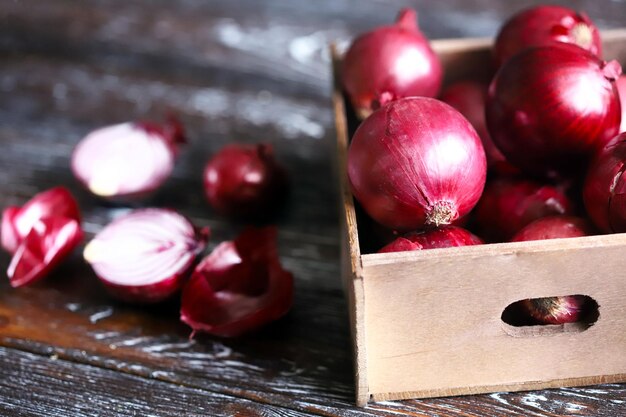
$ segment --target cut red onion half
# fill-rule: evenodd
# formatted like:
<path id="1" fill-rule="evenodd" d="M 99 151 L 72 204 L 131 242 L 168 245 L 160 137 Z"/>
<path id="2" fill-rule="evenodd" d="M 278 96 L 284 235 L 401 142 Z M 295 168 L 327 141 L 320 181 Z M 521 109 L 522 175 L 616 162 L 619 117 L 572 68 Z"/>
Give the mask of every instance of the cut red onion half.
<path id="1" fill-rule="evenodd" d="M 184 216 L 173 211 L 164 209 L 140 209 L 131 212 L 115 220 L 100 231 L 86 246 L 83 254 L 86 261 L 90 263 L 96 274 L 114 296 L 125 301 L 145 303 L 158 302 L 170 296 L 179 289 L 191 268 L 196 257 L 205 247 L 209 232 L 207 228 L 197 230 Z"/>
<path id="2" fill-rule="evenodd" d="M 293 293 L 293 277 L 291 273 L 283 269 L 278 258 L 275 227 L 266 227 L 261 229 L 249 228 L 233 241 L 223 242 L 197 266 L 190 280 L 183 289 L 181 312 L 181 320 L 193 329 L 192 336 L 198 331 L 224 337 L 231 337 L 240 335 L 258 328 L 285 315 L 292 305 Z"/>
<path id="3" fill-rule="evenodd" d="M 125 123 L 101 128 L 87 135 L 76 147 L 72 156 L 72 170 L 77 179 L 94 194 L 103 198 L 115 200 L 123 200 L 140 198 L 157 189 L 170 175 L 174 167 L 178 145 L 184 142 L 183 128 L 177 120 L 171 118 L 166 125 L 149 122 Z"/>
<path id="4" fill-rule="evenodd" d="M 0 228 L 2 247 L 11 254 L 15 252 L 20 244 L 30 232 L 34 225 L 41 219 L 52 217 L 63 217 L 75 220 L 78 224 L 80 221 L 80 214 L 77 202 L 66 188 L 60 186 L 38 193 L 22 207 L 8 207 L 3 211 L 2 220 Z"/>
<path id="5" fill-rule="evenodd" d="M 54 268 L 69 255 L 74 248 L 81 242 L 83 235 L 78 220 L 71 218 L 57 216 L 44 218 L 35 222 L 28 233 L 21 242 L 14 254 L 7 272 L 12 288 L 31 284 L 43 278 Z"/>

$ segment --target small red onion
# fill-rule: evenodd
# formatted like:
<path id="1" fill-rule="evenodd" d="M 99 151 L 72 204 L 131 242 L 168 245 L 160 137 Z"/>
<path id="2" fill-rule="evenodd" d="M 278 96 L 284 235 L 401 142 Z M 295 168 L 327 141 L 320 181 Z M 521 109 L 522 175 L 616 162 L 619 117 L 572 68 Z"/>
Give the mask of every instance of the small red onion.
<path id="1" fill-rule="evenodd" d="M 82 240 L 82 231 L 79 223 L 76 219 L 59 216 L 38 219 L 23 238 L 16 250 L 7 271 L 11 286 L 18 287 L 31 284 L 43 278 L 47 275 L 68 256 L 71 252 Z"/>
<path id="2" fill-rule="evenodd" d="M 77 202 L 66 188 L 60 186 L 38 193 L 22 207 L 7 207 L 3 212 L 0 230 L 1 235 L 0 240 L 3 248 L 8 252 L 12 254 L 17 250 L 17 248 L 30 232 L 34 225 L 41 219 L 52 217 L 63 217 L 80 222 L 80 214 Z"/>
<path id="3" fill-rule="evenodd" d="M 586 312 L 586 304 L 587 297 L 580 295 L 567 296 L 551 297 L 528 299 L 521 301 L 522 310 L 539 324 L 560 324 L 571 323 L 579 321 Z"/>
<path id="4" fill-rule="evenodd" d="M 477 232 L 489 242 L 498 242 L 507 241 L 519 231 L 532 222 L 540 218 L 552 215 L 573 214 L 573 205 L 563 191 L 557 187 L 517 178 L 499 178 L 488 182 L 482 196 L 473 213 Z"/>
<path id="5" fill-rule="evenodd" d="M 619 130 L 620 133 L 626 132 L 626 75 L 622 75 L 616 80 L 616 85 L 620 99 L 622 115 L 621 120 L 621 124 Z"/>
<path id="6" fill-rule="evenodd" d="M 568 8 L 560 6 L 551 6 L 543 5 L 524 10 L 511 17 L 502 27 L 495 41 L 494 52 L 497 65 L 501 65 L 511 57 L 529 47 L 546 46 L 557 43 L 567 43 L 576 45 L 599 57 L 601 56 L 601 41 L 598 29 L 586 14 L 576 12 Z"/>
<path id="7" fill-rule="evenodd" d="M 534 221 L 522 229 L 512 238 L 511 242 L 539 240 L 576 237 L 587 236 L 593 234 L 593 229 L 590 223 L 586 220 L 582 218 L 570 216 L 549 216 Z"/>
<path id="8" fill-rule="evenodd" d="M 621 111 L 615 81 L 621 72 L 621 68 L 617 61 L 603 62 L 591 53 L 571 44 L 559 43 L 552 46 L 528 49 L 516 55 L 503 65 L 492 82 L 488 96 L 486 110 L 488 127 L 492 138 L 507 160 L 528 173 L 552 177 L 562 174 L 576 173 L 586 166 L 591 156 L 617 134 L 621 118 Z"/>
<path id="9" fill-rule="evenodd" d="M 353 193 L 368 214 L 378 222 L 394 230 L 413 230 L 428 226 L 436 226 L 448 224 L 468 213 L 474 206 L 482 193 L 486 176 L 486 164 L 485 153 L 480 139 L 471 125 L 460 113 L 447 104 L 431 98 L 411 97 L 395 101 L 376 111 L 359 126 L 352 139 L 348 153 L 348 173 Z"/>
<path id="10" fill-rule="evenodd" d="M 488 86 L 478 82 L 468 81 L 464 81 L 455 83 L 447 87 L 441 95 L 441 100 L 458 110 L 472 124 L 482 141 L 485 151 L 489 168 L 499 163 L 503 163 L 505 159 L 492 140 L 487 129 L 485 115 L 485 103 L 487 95 Z"/>
<path id="11" fill-rule="evenodd" d="M 356 113 L 361 118 L 367 117 L 373 110 L 391 100 L 411 96 L 422 96 L 435 97 L 438 93 L 442 82 L 443 70 L 439 59 L 430 46 L 428 41 L 418 29 L 416 11 L 404 8 L 399 14 L 395 24 L 390 26 L 384 26 L 362 35 L 355 39 L 346 54 L 343 63 L 341 79 L 345 90 L 349 96 Z"/>
<path id="12" fill-rule="evenodd" d="M 116 219 L 101 230 L 85 247 L 83 255 L 86 261 L 90 263 L 96 274 L 111 294 L 124 301 L 144 303 L 158 302 L 167 298 L 178 290 L 190 271 L 196 256 L 204 250 L 209 233 L 208 228 L 198 230 L 183 216 L 173 211 L 164 209 L 138 209 Z"/>
<path id="13" fill-rule="evenodd" d="M 292 305 L 293 293 L 293 277 L 291 273 L 283 269 L 278 258 L 275 227 L 266 227 L 261 229 L 249 228 L 233 241 L 224 242 L 217 246 L 210 255 L 201 261 L 183 290 L 181 308 L 181 320 L 193 329 L 192 336 L 198 331 L 225 337 L 233 337 L 256 329 L 285 315 Z"/>
<path id="14" fill-rule="evenodd" d="M 583 189 L 583 198 L 586 210 L 593 223 L 603 232 L 611 233 L 626 232 L 626 178 L 623 174 L 626 169 L 626 132 L 615 137 L 596 157 L 589 168 Z"/>
<path id="15" fill-rule="evenodd" d="M 455 247 L 483 244 L 482 240 L 468 231 L 462 228 L 454 226 L 444 226 L 446 227 L 419 232 L 412 232 L 398 238 L 378 251 L 380 253 L 408 251 L 432 249 Z"/>
<path id="16" fill-rule="evenodd" d="M 204 173 L 204 187 L 207 198 L 212 207 L 217 211 L 224 214 L 246 217 L 267 217 L 287 193 L 287 180 L 286 171 L 274 159 L 272 147 L 269 143 L 257 145 L 230 145 L 223 148 L 207 162 Z"/>
<path id="17" fill-rule="evenodd" d="M 182 125 L 172 117 L 167 123 L 162 125 L 151 122 L 126 123 L 105 127 L 91 132 L 78 144 L 73 153 L 71 163 L 74 176 L 94 194 L 105 199 L 118 200 L 130 200 L 143 197 L 155 190 L 169 177 L 174 167 L 178 146 L 185 141 Z"/>

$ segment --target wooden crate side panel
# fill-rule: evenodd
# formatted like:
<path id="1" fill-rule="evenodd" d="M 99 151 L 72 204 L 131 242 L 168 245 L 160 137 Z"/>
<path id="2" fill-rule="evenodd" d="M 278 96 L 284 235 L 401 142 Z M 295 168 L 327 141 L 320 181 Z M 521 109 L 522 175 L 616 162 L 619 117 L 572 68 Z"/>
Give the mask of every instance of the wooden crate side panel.
<path id="1" fill-rule="evenodd" d="M 422 392 L 430 396 L 489 391 L 517 386 L 526 389 L 525 383 L 533 383 L 532 388 L 552 386 L 555 380 L 562 385 L 576 384 L 587 380 L 594 384 L 599 376 L 620 376 L 613 380 L 623 380 L 626 370 L 626 278 L 622 266 L 626 244 L 604 247 L 600 246 L 543 251 L 515 251 L 507 253 L 444 257 L 438 259 L 430 257 L 388 264 L 364 263 L 365 298 L 368 302 L 365 314 L 369 390 L 377 398 L 379 394 Z M 600 319 L 584 332 L 554 334 L 549 336 L 512 337 L 505 332 L 500 316 L 506 306 L 520 299 L 569 294 L 587 294 L 600 304 Z"/>
<path id="2" fill-rule="evenodd" d="M 347 294 L 354 355 L 356 401 L 358 406 L 365 406 L 369 399 L 369 393 L 367 381 L 365 329 L 364 318 L 364 304 L 361 259 L 353 197 L 352 197 L 348 183 L 347 174 L 347 166 L 348 132 L 344 101 L 341 91 L 339 72 L 340 64 L 340 56 L 335 46 L 331 44 L 331 55 L 333 59 L 333 103 L 337 140 L 337 169 L 341 199 L 340 215 L 341 229 L 341 242 L 342 276 L 345 293 Z"/>

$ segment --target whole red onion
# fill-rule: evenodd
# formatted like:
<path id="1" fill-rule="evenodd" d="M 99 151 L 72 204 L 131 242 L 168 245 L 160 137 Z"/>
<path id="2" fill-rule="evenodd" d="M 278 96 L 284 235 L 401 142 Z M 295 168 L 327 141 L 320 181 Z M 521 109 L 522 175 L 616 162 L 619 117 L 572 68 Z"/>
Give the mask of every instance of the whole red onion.
<path id="1" fill-rule="evenodd" d="M 419 232 L 412 232 L 398 238 L 378 251 L 380 253 L 407 251 L 431 249 L 465 246 L 483 244 L 482 240 L 468 231 L 462 228 L 454 226 L 443 226 L 445 227 Z"/>
<path id="2" fill-rule="evenodd" d="M 512 238 L 511 242 L 565 238 L 587 236 L 593 234 L 593 229 L 590 223 L 586 220 L 582 218 L 570 216 L 549 216 L 534 221 L 522 229 Z"/>
<path id="3" fill-rule="evenodd" d="M 27 234 L 22 239 L 13 256 L 7 272 L 11 286 L 16 287 L 31 284 L 43 278 L 62 262 L 81 241 L 83 234 L 77 219 L 60 216 L 51 216 L 39 219 L 34 223 Z"/>
<path id="4" fill-rule="evenodd" d="M 256 329 L 285 315 L 291 307 L 293 298 L 293 277 L 291 273 L 283 269 L 280 263 L 276 246 L 276 227 L 267 227 L 262 229 L 248 228 L 233 241 L 224 242 L 217 246 L 210 255 L 201 261 L 183 290 L 181 306 L 181 320 L 193 329 L 192 337 L 197 331 L 225 337 L 233 337 Z"/>
<path id="5" fill-rule="evenodd" d="M 394 230 L 412 230 L 428 226 L 436 226 L 448 224 L 468 213 L 474 206 L 482 193 L 486 176 L 486 158 L 480 139 L 471 125 L 459 112 L 441 101 L 424 97 L 411 97 L 395 101 L 378 110 L 361 123 L 353 136 L 348 153 L 348 175 L 353 193 L 368 214 L 378 222 Z"/>
<path id="6" fill-rule="evenodd" d="M 107 199 L 125 201 L 143 197 L 155 190 L 169 177 L 173 169 L 179 145 L 185 142 L 182 125 L 173 117 L 164 125 L 151 122 L 125 123 L 101 128 L 90 133 L 78 144 L 73 153 L 71 164 L 75 177 L 95 195 Z"/>
<path id="7" fill-rule="evenodd" d="M 77 202 L 66 188 L 59 186 L 39 193 L 34 196 L 22 207 L 8 207 L 3 211 L 2 222 L 0 228 L 0 238 L 2 246 L 6 251 L 13 254 L 22 241 L 30 232 L 33 226 L 41 219 L 52 217 L 63 217 L 75 220 L 78 224 L 80 221 L 80 214 Z"/>
<path id="8" fill-rule="evenodd" d="M 204 187 L 207 198 L 212 207 L 218 212 L 235 216 L 254 217 L 267 217 L 283 198 L 287 190 L 287 180 L 286 171 L 275 161 L 271 144 L 259 144 L 257 145 L 230 145 L 223 148 L 207 162 L 204 172 Z"/>
<path id="9" fill-rule="evenodd" d="M 570 44 L 558 43 L 552 46 L 528 49 L 514 56 L 503 65 L 492 82 L 487 99 L 486 113 L 488 126 L 492 138 L 507 160 L 530 174 L 553 176 L 578 172 L 585 167 L 593 153 L 601 148 L 617 133 L 621 118 L 621 111 L 615 81 L 621 72 L 621 66 L 615 61 L 605 63 L 589 52 Z"/>
<path id="10" fill-rule="evenodd" d="M 538 324 L 561 324 L 577 322 L 584 316 L 587 311 L 587 297 L 580 295 L 572 295 L 570 296 L 548 297 L 522 300 L 521 305 L 522 311 L 532 318 Z"/>
<path id="11" fill-rule="evenodd" d="M 620 99 L 622 113 L 621 124 L 619 129 L 620 133 L 626 132 L 626 75 L 622 75 L 616 80 L 616 85 Z"/>
<path id="12" fill-rule="evenodd" d="M 589 168 L 583 189 L 583 198 L 586 210 L 593 223 L 603 232 L 611 233 L 626 232 L 626 178 L 623 174 L 626 169 L 626 132 L 615 137 L 596 157 Z"/>
<path id="13" fill-rule="evenodd" d="M 138 209 L 116 219 L 101 230 L 85 247 L 83 255 L 86 261 L 90 263 L 96 274 L 111 294 L 124 301 L 146 303 L 158 302 L 170 296 L 178 290 L 187 276 L 197 255 L 203 251 L 208 237 L 208 228 L 198 230 L 183 216 L 170 210 L 162 209 Z"/>
<path id="14" fill-rule="evenodd" d="M 441 100 L 458 110 L 461 114 L 467 118 L 481 138 L 487 159 L 487 164 L 491 168 L 496 164 L 504 162 L 505 158 L 495 145 L 492 140 L 487 129 L 485 115 L 485 104 L 488 86 L 478 82 L 470 81 L 465 81 L 452 84 L 446 88 L 441 95 Z"/>
<path id="15" fill-rule="evenodd" d="M 520 230 L 532 222 L 540 218 L 552 215 L 572 214 L 573 210 L 572 204 L 561 188 L 519 178 L 509 177 L 511 178 L 499 178 L 488 182 L 480 200 L 473 213 L 477 232 L 489 242 L 498 242 L 507 241 Z"/>
<path id="16" fill-rule="evenodd" d="M 433 97 L 438 94 L 442 82 L 443 72 L 439 59 L 430 46 L 428 41 L 418 29 L 415 10 L 402 9 L 394 25 L 381 27 L 358 37 L 354 41 L 345 55 L 343 62 L 341 78 L 343 86 L 351 101 L 357 115 L 361 118 L 367 117 L 373 110 L 391 100 L 411 96 L 426 96 Z"/>
<path id="17" fill-rule="evenodd" d="M 567 43 L 576 45 L 599 57 L 601 56 L 601 41 L 598 29 L 586 14 L 577 12 L 568 8 L 560 6 L 542 5 L 521 11 L 509 19 L 503 26 L 497 36 L 494 47 L 494 53 L 497 66 L 501 65 L 512 56 L 529 47 L 545 46 L 557 43 Z"/>

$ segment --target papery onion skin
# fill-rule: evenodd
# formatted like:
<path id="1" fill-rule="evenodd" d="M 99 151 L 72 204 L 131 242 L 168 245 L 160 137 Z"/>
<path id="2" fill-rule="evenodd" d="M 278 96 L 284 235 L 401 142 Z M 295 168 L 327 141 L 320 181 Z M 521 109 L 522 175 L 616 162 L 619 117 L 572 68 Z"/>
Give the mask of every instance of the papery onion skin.
<path id="1" fill-rule="evenodd" d="M 200 262 L 183 290 L 181 306 L 181 320 L 193 329 L 191 338 L 197 331 L 223 337 L 235 337 L 257 329 L 285 315 L 293 304 L 293 277 L 291 273 L 283 269 L 279 260 L 276 245 L 276 227 L 266 227 L 260 229 L 248 228 L 233 241 L 224 242 L 217 246 L 212 253 Z"/>
<path id="2" fill-rule="evenodd" d="M 28 234 L 23 238 L 13 256 L 7 272 L 11 286 L 15 288 L 35 283 L 45 277 L 67 257 L 82 240 L 83 234 L 79 223 L 76 219 L 59 216 L 46 217 L 39 220 L 32 226 Z"/>
<path id="3" fill-rule="evenodd" d="M 488 86 L 478 82 L 472 81 L 462 81 L 447 86 L 442 93 L 440 99 L 444 102 L 450 105 L 460 112 L 472 125 L 480 137 L 484 147 L 487 159 L 487 164 L 490 169 L 497 165 L 505 162 L 505 158 L 493 142 L 489 134 L 486 123 L 485 114 L 485 103 L 487 95 Z"/>
<path id="4" fill-rule="evenodd" d="M 617 233 L 626 232 L 626 178 L 623 174 L 626 169 L 626 133 L 622 133 L 614 138 L 595 158 L 589 168 L 583 188 L 583 198 L 586 210 L 591 220 L 602 232 L 611 233 Z"/>
<path id="5" fill-rule="evenodd" d="M 616 61 L 604 63 L 591 53 L 573 45 L 558 42 L 554 46 L 530 48 L 514 56 L 501 67 L 490 86 L 486 108 L 487 123 L 493 141 L 510 162 L 528 174 L 555 178 L 577 174 L 586 167 L 592 155 L 600 149 L 617 133 L 621 118 L 621 111 L 615 81 L 622 69 Z"/>
<path id="6" fill-rule="evenodd" d="M 586 297 L 581 295 L 573 295 L 569 296 L 548 297 L 522 300 L 521 305 L 522 311 L 541 325 L 571 323 L 579 321 L 586 311 Z"/>
<path id="7" fill-rule="evenodd" d="M 77 202 L 69 191 L 61 185 L 41 192 L 32 197 L 23 207 L 8 207 L 3 211 L 2 222 L 0 229 L 2 247 L 8 252 L 12 254 L 37 222 L 42 219 L 52 217 L 64 217 L 75 220 L 80 224 L 80 211 Z"/>
<path id="8" fill-rule="evenodd" d="M 510 240 L 513 242 L 565 238 L 588 236 L 593 234 L 593 227 L 586 219 L 572 216 L 549 216 L 534 221 L 523 228 Z"/>
<path id="9" fill-rule="evenodd" d="M 481 140 L 469 122 L 456 110 L 441 101 L 424 97 L 411 97 L 395 101 L 376 111 L 359 126 L 352 139 L 348 152 L 348 174 L 352 192 L 368 214 L 379 223 L 394 230 L 406 231 L 448 224 L 468 213 L 474 206 L 482 193 L 486 176 L 486 159 Z"/>
<path id="10" fill-rule="evenodd" d="M 185 142 L 183 127 L 177 119 L 171 117 L 166 123 L 162 124 L 150 121 L 129 122 L 101 128 L 90 133 L 78 143 L 72 155 L 71 166 L 75 177 L 93 194 L 104 199 L 119 202 L 127 202 L 144 198 L 161 186 L 170 175 L 174 167 L 179 145 Z"/>
<path id="11" fill-rule="evenodd" d="M 494 46 L 494 53 L 497 67 L 501 65 L 507 60 L 516 54 L 529 47 L 546 46 L 556 43 L 566 43 L 573 44 L 601 58 L 601 41 L 598 29 L 587 15 L 561 6 L 543 5 L 524 10 L 511 17 L 502 27 L 496 38 Z"/>
<path id="12" fill-rule="evenodd" d="M 402 9 L 394 25 L 381 27 L 356 38 L 345 55 L 342 65 L 341 79 L 344 88 L 351 101 L 357 115 L 362 119 L 368 116 L 375 109 L 391 100 L 412 96 L 422 96 L 435 97 L 439 93 L 443 76 L 443 70 L 439 59 L 430 46 L 428 41 L 418 29 L 416 11 L 409 9 Z"/>
<path id="13" fill-rule="evenodd" d="M 288 187 L 286 171 L 274 158 L 272 145 L 268 144 L 259 144 L 255 145 L 228 145 L 223 148 L 207 162 L 204 172 L 204 184 L 205 194 L 212 207 L 219 213 L 236 217 L 255 218 L 266 218 L 275 212 L 279 204 L 285 197 Z"/>
<path id="14" fill-rule="evenodd" d="M 467 230 L 454 226 L 445 226 L 445 227 L 419 232 L 412 232 L 398 238 L 378 251 L 378 253 L 383 253 L 408 251 L 432 249 L 467 246 L 483 244 L 482 240 Z"/>
<path id="15" fill-rule="evenodd" d="M 476 230 L 487 242 L 502 242 L 507 241 L 523 228 L 532 222 L 540 218 L 553 215 L 573 214 L 573 204 L 560 187 L 514 177 L 506 177 L 504 178 L 497 178 L 488 182 L 478 204 L 473 212 Z"/>
<path id="16" fill-rule="evenodd" d="M 156 303 L 168 298 L 178 291 L 189 274 L 197 255 L 203 251 L 209 236 L 208 228 L 196 229 L 187 218 L 171 210 L 149 208 L 134 210 L 116 219 L 101 230 L 85 248 L 83 255 L 86 261 L 91 264 L 97 276 L 111 295 L 123 301 L 134 303 Z"/>
<path id="17" fill-rule="evenodd" d="M 616 85 L 620 99 L 621 105 L 622 114 L 621 123 L 619 130 L 620 133 L 626 132 L 626 75 L 622 75 L 616 80 Z"/>

